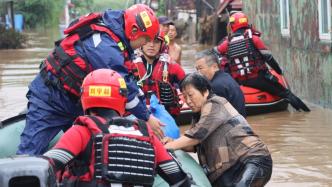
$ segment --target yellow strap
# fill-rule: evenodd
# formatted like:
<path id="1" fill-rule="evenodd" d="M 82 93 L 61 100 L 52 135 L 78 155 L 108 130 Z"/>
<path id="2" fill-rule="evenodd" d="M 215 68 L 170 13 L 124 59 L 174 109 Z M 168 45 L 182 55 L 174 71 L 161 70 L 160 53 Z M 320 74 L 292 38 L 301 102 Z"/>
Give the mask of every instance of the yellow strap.
<path id="1" fill-rule="evenodd" d="M 117 44 L 121 50 L 122 51 L 126 50 L 125 49 L 125 48 L 122 42 L 118 42 Z"/>
<path id="2" fill-rule="evenodd" d="M 168 45 L 170 41 L 168 40 L 170 40 L 168 35 L 165 35 L 164 39 L 165 37 L 165 41 L 166 45 Z"/>

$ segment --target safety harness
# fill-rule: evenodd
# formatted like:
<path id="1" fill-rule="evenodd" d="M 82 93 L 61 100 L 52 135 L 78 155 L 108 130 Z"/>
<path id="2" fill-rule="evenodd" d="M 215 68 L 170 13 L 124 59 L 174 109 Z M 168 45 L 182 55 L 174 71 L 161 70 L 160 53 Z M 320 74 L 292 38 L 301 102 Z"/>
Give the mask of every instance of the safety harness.
<path id="1" fill-rule="evenodd" d="M 148 63 L 144 64 L 143 60 L 140 56 L 139 58 L 135 59 L 133 65 L 134 63 L 133 74 L 138 84 L 141 87 L 147 98 L 147 104 L 149 104 L 149 99 L 152 94 L 156 94 L 161 103 L 168 109 L 171 114 L 178 115 L 180 111 L 181 106 L 179 103 L 179 99 L 178 94 L 176 90 L 172 85 L 169 80 L 169 65 L 167 59 L 163 59 L 162 57 L 159 57 L 158 61 L 154 62 L 153 65 Z"/>
<path id="2" fill-rule="evenodd" d="M 263 69 L 267 69 L 267 68 L 258 50 L 255 48 L 252 37 L 252 31 L 249 29 L 247 29 L 244 34 L 234 35 L 229 38 L 228 49 L 228 58 L 230 61 L 230 65 L 229 67 L 233 78 L 240 80 L 245 80 L 250 78 L 254 78 L 258 76 L 258 71 Z"/>
<path id="3" fill-rule="evenodd" d="M 80 155 L 79 159 L 74 160 L 71 164 L 70 172 L 74 175 L 65 180 L 66 186 L 71 186 L 78 183 L 82 186 L 91 186 L 91 184 L 102 183 L 108 182 L 125 184 L 130 186 L 137 185 L 152 186 L 154 179 L 154 172 L 156 163 L 152 137 L 150 135 L 145 122 L 138 120 L 137 122 L 121 118 L 115 118 L 106 123 L 102 123 L 99 117 L 91 116 L 85 116 L 80 118 L 82 120 L 77 120 L 75 124 L 85 126 L 90 130 L 92 136 L 85 150 Z M 77 179 L 88 171 L 91 164 L 93 165 L 94 171 L 94 177 L 93 181 L 80 183 Z M 94 153 L 94 163 L 86 162 L 91 160 L 92 150 Z M 88 118 L 91 120 L 84 120 L 84 118 Z M 83 167 L 76 167 L 79 165 Z"/>
<path id="4" fill-rule="evenodd" d="M 101 17 L 103 16 L 99 13 L 92 13 L 88 15 L 75 20 L 74 20 L 64 32 L 67 36 L 63 39 L 55 42 L 55 47 L 52 53 L 41 63 L 40 68 L 40 74 L 44 81 L 46 85 L 51 85 L 55 86 L 68 93 L 75 98 L 79 98 L 80 92 L 80 88 L 83 80 L 85 76 L 93 70 L 87 59 L 79 55 L 75 48 L 75 45 L 80 45 L 84 49 L 82 41 L 88 37 L 95 33 L 105 33 L 109 35 L 118 45 L 120 49 L 124 54 L 125 58 L 128 58 L 128 53 L 125 48 L 125 47 L 118 37 L 103 23 Z M 53 76 L 48 75 L 52 74 Z"/>

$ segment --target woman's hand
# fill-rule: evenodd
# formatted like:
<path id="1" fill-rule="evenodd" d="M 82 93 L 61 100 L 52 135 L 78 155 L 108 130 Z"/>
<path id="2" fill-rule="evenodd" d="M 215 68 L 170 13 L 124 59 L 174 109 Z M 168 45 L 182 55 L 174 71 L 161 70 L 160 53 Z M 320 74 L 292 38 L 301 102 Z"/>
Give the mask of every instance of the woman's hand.
<path id="1" fill-rule="evenodd" d="M 175 141 L 171 138 L 169 137 L 165 137 L 160 141 L 164 144 L 166 144 L 170 142 Z"/>
<path id="2" fill-rule="evenodd" d="M 164 126 L 157 118 L 152 115 L 150 115 L 150 117 L 148 121 L 147 122 L 148 124 L 151 128 L 157 137 L 161 140 L 163 137 L 164 139 L 164 133 L 161 127 L 162 126 Z"/>

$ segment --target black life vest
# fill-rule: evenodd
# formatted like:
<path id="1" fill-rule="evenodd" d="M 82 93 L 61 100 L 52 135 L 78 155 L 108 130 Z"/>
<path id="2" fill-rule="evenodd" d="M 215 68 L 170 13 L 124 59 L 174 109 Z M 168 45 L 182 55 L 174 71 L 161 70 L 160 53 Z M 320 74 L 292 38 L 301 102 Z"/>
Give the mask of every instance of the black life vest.
<path id="1" fill-rule="evenodd" d="M 52 85 L 57 87 L 65 91 L 75 98 L 79 98 L 80 94 L 80 90 L 82 82 L 85 76 L 93 70 L 87 59 L 81 57 L 75 49 L 74 45 L 83 45 L 81 41 L 95 33 L 99 32 L 106 33 L 117 43 L 121 51 L 123 51 L 125 58 L 128 57 L 128 53 L 125 49 L 125 47 L 118 37 L 107 27 L 103 23 L 101 19 L 102 15 L 99 13 L 92 13 L 88 15 L 75 20 L 74 20 L 64 32 L 67 36 L 63 39 L 55 42 L 55 47 L 52 53 L 41 63 L 40 70 L 40 74 L 44 80 L 47 85 Z M 54 75 L 51 79 L 48 74 L 49 72 Z"/>
<path id="2" fill-rule="evenodd" d="M 105 123 L 102 123 L 99 117 L 91 116 L 82 116 L 84 117 L 79 117 L 75 124 L 85 126 L 89 129 L 92 134 L 91 142 L 88 143 L 85 150 L 80 155 L 82 160 L 75 160 L 71 163 L 70 170 L 71 176 L 64 180 L 65 186 L 73 186 L 77 184 L 90 186 L 89 181 L 79 181 L 79 177 L 89 171 L 89 166 L 94 165 L 94 179 L 90 180 L 91 184 L 102 183 L 119 183 L 129 185 L 137 185 L 152 186 L 154 180 L 156 160 L 155 159 L 155 150 L 152 138 L 145 122 L 140 120 L 136 121 L 129 120 L 122 118 L 115 118 L 109 122 Z M 85 160 L 90 160 L 94 163 L 89 163 L 85 162 L 85 169 L 82 167 L 75 168 L 74 166 L 78 166 L 83 164 Z M 94 159 L 91 159 L 91 153 L 94 152 Z M 89 121 L 85 119 L 89 117 Z"/>
<path id="3" fill-rule="evenodd" d="M 228 53 L 227 53 L 229 61 L 229 66 L 231 74 L 234 79 L 241 80 L 245 80 L 251 78 L 258 77 L 258 71 L 267 68 L 263 60 L 261 55 L 254 45 L 252 37 L 252 31 L 249 29 L 247 29 L 244 34 L 238 35 L 234 35 L 229 38 L 228 49 Z"/>

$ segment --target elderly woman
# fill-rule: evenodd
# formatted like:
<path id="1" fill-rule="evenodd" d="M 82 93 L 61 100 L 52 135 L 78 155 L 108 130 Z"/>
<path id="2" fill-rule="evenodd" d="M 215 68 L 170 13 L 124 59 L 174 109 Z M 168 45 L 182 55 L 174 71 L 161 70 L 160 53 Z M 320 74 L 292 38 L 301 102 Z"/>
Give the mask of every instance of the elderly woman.
<path id="1" fill-rule="evenodd" d="M 184 96 L 185 101 L 194 113 L 192 127 L 183 134 L 185 135 L 174 141 L 166 140 L 166 148 L 171 149 L 197 150 L 199 161 L 208 176 L 210 181 L 213 186 L 234 186 L 238 187 L 247 186 L 263 186 L 269 181 L 272 171 L 272 159 L 267 147 L 263 142 L 253 131 L 247 122 L 234 108 L 225 98 L 217 96 L 211 91 L 211 87 L 207 79 L 198 73 L 194 73 L 186 76 L 181 85 L 181 90 Z"/>

